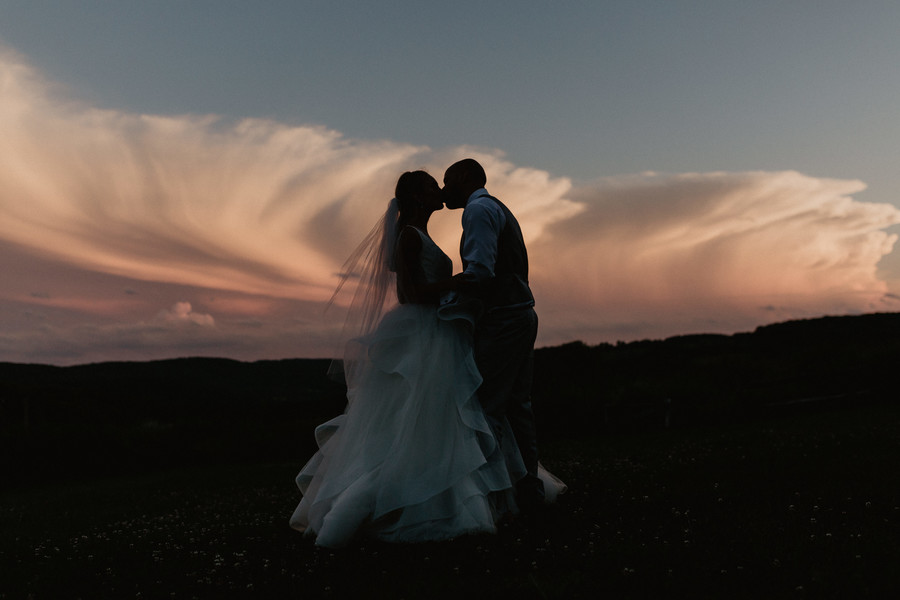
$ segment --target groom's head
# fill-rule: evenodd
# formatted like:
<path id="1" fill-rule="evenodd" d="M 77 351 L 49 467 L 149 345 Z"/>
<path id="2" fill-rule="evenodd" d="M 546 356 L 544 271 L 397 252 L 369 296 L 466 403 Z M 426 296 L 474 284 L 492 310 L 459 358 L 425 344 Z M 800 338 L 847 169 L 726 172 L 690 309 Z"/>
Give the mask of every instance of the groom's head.
<path id="1" fill-rule="evenodd" d="M 444 186 L 442 190 L 445 205 L 450 209 L 462 208 L 466 206 L 468 199 L 474 191 L 486 185 L 486 176 L 483 168 L 475 159 L 467 158 L 452 164 L 446 171 L 444 177 Z"/>

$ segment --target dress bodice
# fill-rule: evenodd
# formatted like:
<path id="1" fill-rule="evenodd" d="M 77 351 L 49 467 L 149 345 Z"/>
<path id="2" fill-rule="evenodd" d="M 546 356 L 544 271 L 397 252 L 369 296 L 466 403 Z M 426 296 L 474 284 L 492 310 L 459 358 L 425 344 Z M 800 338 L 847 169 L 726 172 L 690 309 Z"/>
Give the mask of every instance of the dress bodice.
<path id="1" fill-rule="evenodd" d="M 421 241 L 421 247 L 418 257 L 418 261 L 414 264 L 406 263 L 403 258 L 398 256 L 398 264 L 406 265 L 406 278 L 397 277 L 397 295 L 401 304 L 412 302 L 428 304 L 437 304 L 439 300 L 437 294 L 427 297 L 416 297 L 412 290 L 405 290 L 406 285 L 420 286 L 435 283 L 452 275 L 452 261 L 434 242 L 427 234 L 417 228 L 408 226 L 418 234 Z"/>
<path id="2" fill-rule="evenodd" d="M 420 261 L 421 271 L 418 275 L 424 277 L 425 283 L 433 283 L 440 280 L 448 278 L 452 275 L 452 261 L 429 236 L 417 228 L 413 228 L 419 235 L 422 241 L 422 249 L 420 255 Z"/>

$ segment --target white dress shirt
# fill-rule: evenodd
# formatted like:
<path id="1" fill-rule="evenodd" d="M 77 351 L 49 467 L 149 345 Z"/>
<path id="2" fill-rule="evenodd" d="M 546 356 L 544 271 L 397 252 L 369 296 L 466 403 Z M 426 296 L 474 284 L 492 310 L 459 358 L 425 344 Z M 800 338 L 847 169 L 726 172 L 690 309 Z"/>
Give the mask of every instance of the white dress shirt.
<path id="1" fill-rule="evenodd" d="M 493 278 L 497 255 L 497 246 L 500 235 L 506 224 L 506 216 L 498 204 L 490 198 L 486 188 L 480 188 L 470 195 L 462 216 L 463 235 L 460 252 L 462 261 L 465 266 L 464 272 L 472 277 L 474 281 L 480 282 Z"/>

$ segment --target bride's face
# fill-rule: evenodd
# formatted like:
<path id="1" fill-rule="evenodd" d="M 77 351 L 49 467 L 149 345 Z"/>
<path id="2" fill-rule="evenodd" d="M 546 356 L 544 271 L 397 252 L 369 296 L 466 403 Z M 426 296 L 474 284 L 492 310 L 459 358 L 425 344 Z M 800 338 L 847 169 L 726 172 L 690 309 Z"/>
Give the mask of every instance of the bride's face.
<path id="1" fill-rule="evenodd" d="M 424 210 L 429 214 L 443 208 L 443 198 L 440 186 L 433 179 L 419 195 L 419 200 Z"/>

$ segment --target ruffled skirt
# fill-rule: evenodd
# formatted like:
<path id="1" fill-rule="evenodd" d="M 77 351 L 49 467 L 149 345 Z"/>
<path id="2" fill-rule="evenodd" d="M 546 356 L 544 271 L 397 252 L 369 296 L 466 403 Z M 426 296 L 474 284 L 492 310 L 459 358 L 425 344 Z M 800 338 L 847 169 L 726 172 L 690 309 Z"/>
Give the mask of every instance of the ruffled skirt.
<path id="1" fill-rule="evenodd" d="M 462 320 L 440 320 L 434 307 L 405 303 L 387 313 L 373 334 L 351 341 L 344 356 L 349 403 L 345 413 L 315 429 L 319 449 L 295 479 L 304 497 L 289 521 L 292 527 L 315 537 L 318 545 L 340 548 L 359 532 L 387 541 L 417 541 L 447 539 L 471 532 L 495 532 L 495 521 L 504 511 L 515 511 L 512 487 L 526 473 L 517 448 L 499 448 L 474 394 L 482 381 L 474 362 L 470 330 Z"/>

